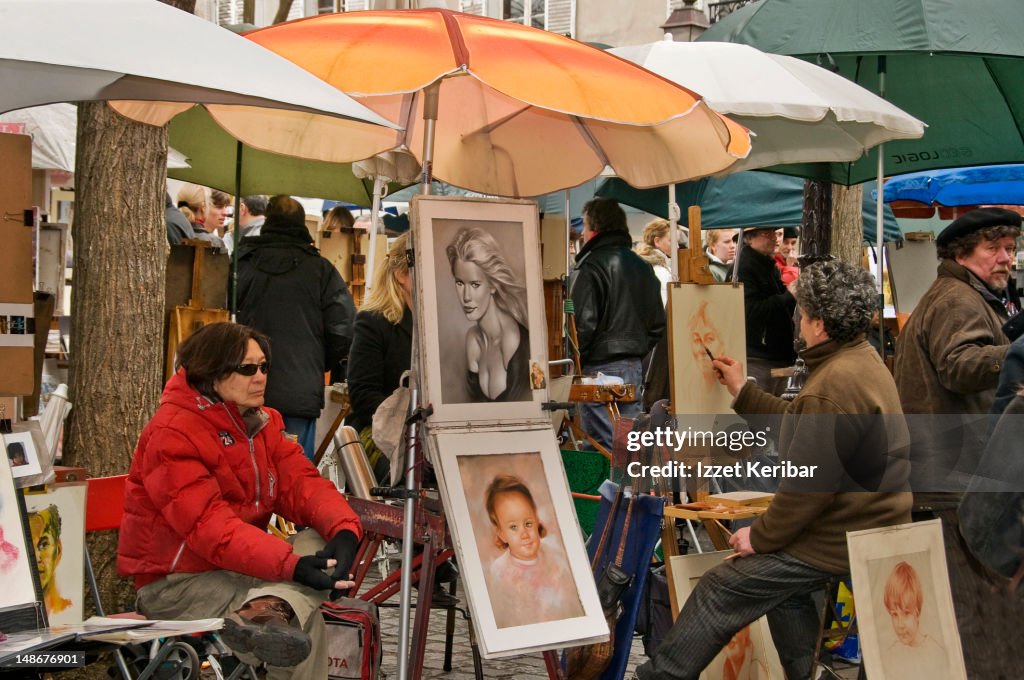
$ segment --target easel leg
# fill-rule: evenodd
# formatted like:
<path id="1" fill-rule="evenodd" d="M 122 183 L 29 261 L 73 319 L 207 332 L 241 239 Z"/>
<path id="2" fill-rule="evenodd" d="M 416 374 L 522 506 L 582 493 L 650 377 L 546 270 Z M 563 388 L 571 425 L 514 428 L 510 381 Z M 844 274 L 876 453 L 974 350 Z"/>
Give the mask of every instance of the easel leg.
<path id="1" fill-rule="evenodd" d="M 543 652 L 543 655 L 548 676 L 550 680 L 565 680 L 565 677 L 562 671 L 560 660 L 557 652 L 553 650 Z"/>
<path id="2" fill-rule="evenodd" d="M 445 648 L 443 666 L 444 672 L 450 672 L 452 669 L 452 664 L 453 646 L 455 630 L 455 620 L 456 608 L 453 606 L 448 608 L 446 615 L 446 629 Z M 456 576 L 451 582 L 449 588 L 450 595 L 454 598 L 456 594 L 458 579 Z"/>
<path id="3" fill-rule="evenodd" d="M 424 653 L 426 644 L 436 565 L 435 560 L 437 550 L 431 541 L 423 545 L 423 559 L 420 570 L 419 589 L 413 628 L 412 642 L 409 652 L 409 659 L 410 677 L 414 680 L 418 680 L 422 674 Z"/>

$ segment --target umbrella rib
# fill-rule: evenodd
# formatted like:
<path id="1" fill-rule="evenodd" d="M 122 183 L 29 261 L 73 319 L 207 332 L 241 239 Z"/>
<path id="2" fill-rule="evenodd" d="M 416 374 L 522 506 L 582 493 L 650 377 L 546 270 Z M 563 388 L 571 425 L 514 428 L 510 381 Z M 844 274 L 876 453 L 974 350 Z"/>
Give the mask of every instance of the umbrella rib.
<path id="1" fill-rule="evenodd" d="M 466 69 L 470 67 L 469 60 L 469 51 L 464 39 L 464 37 L 454 16 L 450 10 L 438 10 L 442 17 L 449 36 L 449 40 L 457 63 Z"/>
<path id="2" fill-rule="evenodd" d="M 1018 135 L 1018 139 L 1024 143 L 1024 131 L 1022 131 L 1020 123 L 1017 116 L 1009 103 L 1010 99 L 1004 89 L 1001 82 L 992 70 L 988 58 L 983 58 L 982 61 L 988 73 L 1004 102 L 1007 102 L 1007 106 L 1010 107 L 1010 116 L 1013 122 Z"/>
<path id="3" fill-rule="evenodd" d="M 594 138 L 590 130 L 579 116 L 572 115 L 571 119 L 584 139 L 605 166 L 611 166 L 610 162 L 600 145 Z"/>

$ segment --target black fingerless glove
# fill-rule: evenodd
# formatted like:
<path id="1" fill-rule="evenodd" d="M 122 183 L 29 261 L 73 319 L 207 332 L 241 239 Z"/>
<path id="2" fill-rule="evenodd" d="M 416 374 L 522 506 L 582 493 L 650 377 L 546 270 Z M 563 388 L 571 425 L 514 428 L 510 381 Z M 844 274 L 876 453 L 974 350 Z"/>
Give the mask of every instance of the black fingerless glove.
<path id="1" fill-rule="evenodd" d="M 358 539 L 352 531 L 342 530 L 327 542 L 324 548 L 316 553 L 317 557 L 325 559 L 335 559 L 337 563 L 331 575 L 332 582 L 340 580 L 349 580 L 350 571 L 358 543 Z M 335 599 L 340 595 L 340 591 L 332 591 L 330 598 Z"/>
<path id="2" fill-rule="evenodd" d="M 322 571 L 327 568 L 327 559 L 318 555 L 301 556 L 295 567 L 292 577 L 293 581 L 317 590 L 327 590 L 332 588 L 336 580 Z"/>

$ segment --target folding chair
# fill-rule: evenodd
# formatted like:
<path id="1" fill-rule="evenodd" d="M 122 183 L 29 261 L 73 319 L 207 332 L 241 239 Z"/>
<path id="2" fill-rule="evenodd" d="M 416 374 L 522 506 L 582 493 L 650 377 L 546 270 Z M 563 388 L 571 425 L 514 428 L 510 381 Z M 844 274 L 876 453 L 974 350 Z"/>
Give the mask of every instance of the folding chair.
<path id="1" fill-rule="evenodd" d="M 150 643 L 120 647 L 113 651 L 117 671 L 122 680 L 145 680 L 156 677 L 162 680 L 192 680 L 199 677 L 201 664 L 196 645 L 177 638 L 157 639 Z M 127 475 L 87 479 L 86 532 L 119 529 L 123 512 L 124 490 Z M 240 680 L 247 677 L 256 680 L 256 671 L 250 666 L 241 662 L 228 677 L 224 676 L 218 657 L 231 655 L 230 650 L 213 634 L 199 634 L 191 636 L 204 649 L 206 661 L 218 680 Z M 86 544 L 84 559 L 86 576 L 98 616 L 106 616 L 88 549 Z M 127 618 L 144 619 L 140 614 L 129 612 L 110 616 Z M 132 652 L 135 658 L 130 662 L 124 654 L 125 650 Z M 133 665 L 137 674 L 133 674 Z"/>

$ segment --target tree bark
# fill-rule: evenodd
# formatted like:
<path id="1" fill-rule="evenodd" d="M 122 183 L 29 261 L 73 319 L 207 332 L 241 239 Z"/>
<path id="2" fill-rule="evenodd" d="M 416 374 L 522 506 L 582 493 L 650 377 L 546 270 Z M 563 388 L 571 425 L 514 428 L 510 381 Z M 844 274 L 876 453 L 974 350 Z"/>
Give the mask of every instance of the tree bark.
<path id="1" fill-rule="evenodd" d="M 803 220 L 800 249 L 804 264 L 812 262 L 831 254 L 832 238 L 832 187 L 831 183 L 806 180 L 804 189 Z"/>
<path id="2" fill-rule="evenodd" d="M 67 464 L 85 467 L 93 477 L 127 473 L 138 435 L 157 407 L 162 384 L 164 283 L 166 271 L 167 246 L 163 207 L 165 187 L 167 142 L 166 129 L 135 123 L 118 115 L 103 102 L 79 103 L 76 166 L 76 207 L 69 391 L 73 407 L 64 441 L 64 456 Z M 116 574 L 116 532 L 102 532 L 89 538 L 89 546 L 106 611 L 128 611 L 134 607 L 134 589 Z"/>
<path id="3" fill-rule="evenodd" d="M 287 20 L 288 14 L 292 5 L 294 0 L 279 0 L 278 8 L 273 21 L 273 24 L 281 23 Z"/>
<path id="4" fill-rule="evenodd" d="M 842 260 L 859 266 L 862 260 L 864 236 L 863 225 L 863 185 L 848 186 L 834 185 L 832 196 L 832 254 Z"/>

